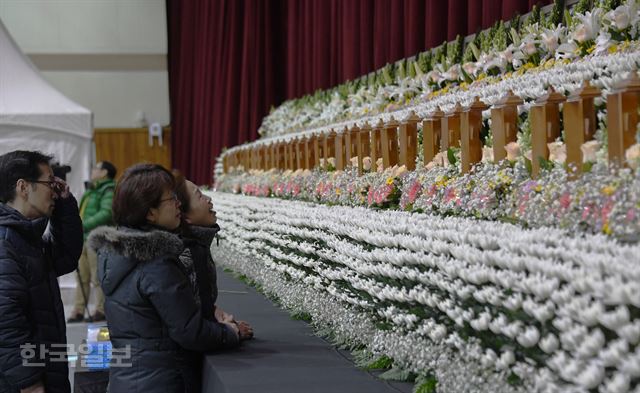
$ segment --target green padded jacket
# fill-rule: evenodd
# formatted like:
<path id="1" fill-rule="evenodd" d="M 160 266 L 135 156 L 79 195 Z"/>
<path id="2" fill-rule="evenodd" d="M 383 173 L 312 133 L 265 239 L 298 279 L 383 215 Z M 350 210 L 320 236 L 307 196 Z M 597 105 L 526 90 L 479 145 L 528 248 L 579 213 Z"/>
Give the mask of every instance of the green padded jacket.
<path id="1" fill-rule="evenodd" d="M 82 197 L 80 202 L 81 214 L 85 240 L 89 233 L 94 229 L 100 226 L 113 224 L 112 213 L 112 203 L 115 186 L 115 181 L 112 179 L 103 179 L 97 181 L 93 187 L 85 192 Z M 83 203 L 87 204 L 82 211 Z"/>

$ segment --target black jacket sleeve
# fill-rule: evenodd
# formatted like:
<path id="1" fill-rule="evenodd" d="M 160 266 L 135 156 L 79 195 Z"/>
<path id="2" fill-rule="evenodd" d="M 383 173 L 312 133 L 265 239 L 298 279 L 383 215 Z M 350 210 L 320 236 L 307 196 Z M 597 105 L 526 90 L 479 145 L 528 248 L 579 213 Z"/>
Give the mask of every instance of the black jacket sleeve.
<path id="1" fill-rule="evenodd" d="M 0 318 L 0 373 L 11 384 L 20 389 L 28 387 L 42 379 L 43 366 L 33 365 L 39 362 L 37 343 L 33 341 L 30 333 L 31 329 L 27 319 L 28 295 L 28 284 L 24 269 L 19 263 L 16 255 L 5 240 L 0 240 L 0 314 L 3 318 Z M 23 357 L 21 353 L 23 344 L 33 344 L 32 352 L 33 356 L 28 365 L 23 365 Z M 25 346 L 25 355 L 27 350 Z"/>
<path id="2" fill-rule="evenodd" d="M 76 200 L 72 195 L 65 199 L 58 199 L 52 216 L 49 222 L 49 226 L 43 237 L 43 239 L 48 248 L 56 274 L 60 276 L 76 269 L 82 252 L 83 242 L 83 229 Z"/>
<path id="3" fill-rule="evenodd" d="M 202 352 L 225 348 L 236 347 L 239 343 L 238 336 L 227 326 L 217 322 L 204 319 L 194 300 L 192 291 L 186 278 L 176 265 L 175 261 L 167 258 L 146 262 L 143 268 L 140 283 L 140 289 L 143 294 L 148 296 L 163 321 L 168 327 L 170 337 L 185 349 Z"/>

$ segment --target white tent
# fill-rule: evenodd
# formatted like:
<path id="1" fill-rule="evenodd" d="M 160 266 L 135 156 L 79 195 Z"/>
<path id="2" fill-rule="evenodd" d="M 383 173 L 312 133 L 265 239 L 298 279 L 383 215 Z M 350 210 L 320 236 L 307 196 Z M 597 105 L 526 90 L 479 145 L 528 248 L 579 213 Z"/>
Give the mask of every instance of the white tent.
<path id="1" fill-rule="evenodd" d="M 20 50 L 0 20 L 0 154 L 15 150 L 35 150 L 54 155 L 54 160 L 66 165 L 70 165 L 72 170 L 67 176 L 67 180 L 73 192 L 78 198 L 84 190 L 83 182 L 89 179 L 91 160 L 93 131 L 92 120 L 92 113 L 87 109 L 70 100 L 48 83 L 25 55 Z"/>

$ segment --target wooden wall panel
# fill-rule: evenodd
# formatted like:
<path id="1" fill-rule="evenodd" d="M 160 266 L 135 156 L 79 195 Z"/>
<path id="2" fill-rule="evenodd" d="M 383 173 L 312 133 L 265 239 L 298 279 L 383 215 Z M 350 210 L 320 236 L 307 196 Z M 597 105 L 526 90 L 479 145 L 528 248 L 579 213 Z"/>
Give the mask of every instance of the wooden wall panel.
<path id="1" fill-rule="evenodd" d="M 117 128 L 113 129 L 95 128 L 94 138 L 96 149 L 96 162 L 105 160 L 113 163 L 118 169 L 118 178 L 121 176 L 125 169 L 134 164 L 142 162 L 155 163 L 159 164 L 170 170 L 172 169 L 171 150 L 171 129 L 168 127 L 163 129 L 163 145 L 159 147 L 158 138 L 154 138 L 153 146 L 149 146 L 148 132 L 147 128 Z"/>

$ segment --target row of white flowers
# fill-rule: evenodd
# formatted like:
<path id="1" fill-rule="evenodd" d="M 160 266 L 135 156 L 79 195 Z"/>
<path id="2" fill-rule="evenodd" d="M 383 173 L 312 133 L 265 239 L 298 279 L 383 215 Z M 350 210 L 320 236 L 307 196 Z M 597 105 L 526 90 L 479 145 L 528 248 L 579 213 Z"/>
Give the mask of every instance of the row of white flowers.
<path id="1" fill-rule="evenodd" d="M 460 388 L 460 383 L 449 377 L 452 362 L 464 368 L 460 373 L 477 375 L 467 381 L 466 391 L 496 391 L 496 384 L 501 384 L 499 390 L 582 391 L 623 392 L 639 388 L 640 368 L 640 267 L 637 263 L 640 246 L 622 245 L 604 236 L 572 236 L 566 232 L 548 228 L 525 230 L 509 224 L 360 208 L 329 206 L 218 193 L 212 193 L 223 232 L 225 254 L 216 259 L 253 278 L 276 275 L 281 285 L 272 289 L 278 296 L 303 289 L 339 303 L 349 313 L 369 321 L 356 336 L 374 351 L 391 356 L 413 372 L 435 372 L 441 387 Z M 338 327 L 341 317 L 328 315 L 325 323 L 340 331 L 361 328 L 347 321 Z M 441 351 L 426 360 L 424 351 L 406 347 L 404 340 L 429 346 L 426 351 Z M 521 386 L 510 386 L 505 381 L 511 372 L 523 380 Z M 381 321 L 391 326 L 389 331 L 372 328 Z M 446 370 L 435 360 L 441 355 L 448 358 Z M 376 342 L 363 339 L 375 329 Z M 319 308 L 304 310 L 314 315 L 323 315 Z M 302 302 L 295 306 L 305 308 L 307 303 Z"/>

